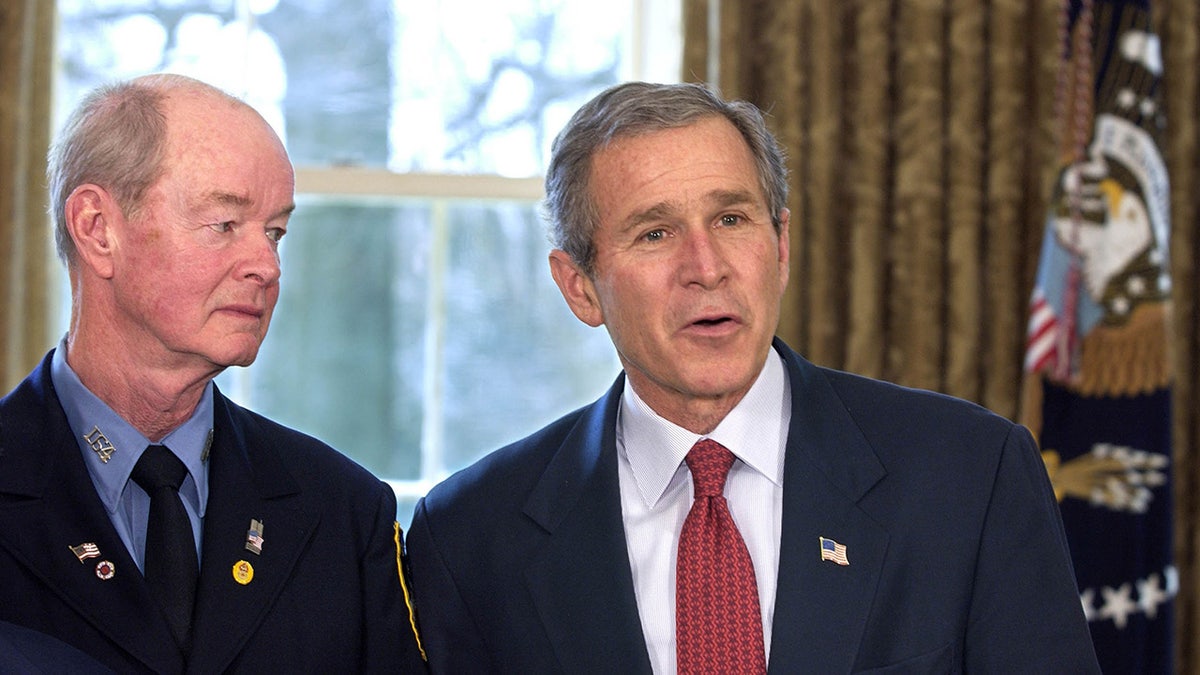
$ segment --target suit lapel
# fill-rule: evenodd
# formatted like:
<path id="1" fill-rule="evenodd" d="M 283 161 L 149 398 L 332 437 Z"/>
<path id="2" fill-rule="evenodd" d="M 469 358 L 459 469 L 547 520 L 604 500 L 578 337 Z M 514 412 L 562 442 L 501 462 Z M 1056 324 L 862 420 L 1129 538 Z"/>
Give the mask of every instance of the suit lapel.
<path id="1" fill-rule="evenodd" d="M 852 668 L 883 563 L 889 534 L 856 506 L 857 501 L 886 474 L 882 466 L 822 372 L 779 342 L 775 343 L 788 368 L 793 404 L 786 454 L 781 552 L 769 667 L 772 672 L 849 672 Z M 819 538 L 826 537 L 846 546 L 848 566 L 821 559 Z"/>
<path id="2" fill-rule="evenodd" d="M 525 574 L 529 590 L 564 672 L 651 672 L 639 618 L 623 528 L 616 461 L 615 420 L 624 380 L 621 376 L 605 396 L 586 411 L 547 468 L 526 505 L 525 512 L 547 532 L 546 542 L 533 553 Z"/>
<path id="3" fill-rule="evenodd" d="M 856 504 L 886 473 L 822 372 L 776 341 L 788 371 L 793 403 L 785 465 L 782 537 L 770 663 L 772 672 L 850 672 L 882 567 L 889 536 Z M 598 669 L 649 672 L 650 668 L 640 624 L 622 523 L 616 464 L 615 419 L 623 382 L 620 378 L 606 396 L 587 410 L 544 474 L 526 506 L 526 513 L 548 532 L 547 542 L 534 553 L 526 572 L 529 588 L 563 668 L 569 672 L 590 672 Z M 820 559 L 821 536 L 847 545 L 848 566 Z"/>
<path id="4" fill-rule="evenodd" d="M 267 439 L 254 437 L 251 426 L 242 424 L 236 410 L 218 392 L 214 409 L 214 438 L 209 462 L 210 499 L 203 530 L 201 575 L 195 618 L 191 670 L 204 673 L 224 670 L 242 650 L 286 584 L 303 549 L 316 528 L 320 514 L 305 509 L 299 489 L 277 451 Z M 259 555 L 245 548 L 252 518 L 262 522 L 264 541 Z"/>
<path id="5" fill-rule="evenodd" d="M 50 384 L 48 355 L 41 366 L 6 402 L 0 426 L 0 452 L 4 453 L 0 474 L 0 545 L 97 631 L 157 672 L 176 672 L 182 669 L 181 655 L 138 568 L 116 532 L 94 488 L 68 424 Z M 80 559 L 70 547 L 93 543 L 99 555 Z"/>

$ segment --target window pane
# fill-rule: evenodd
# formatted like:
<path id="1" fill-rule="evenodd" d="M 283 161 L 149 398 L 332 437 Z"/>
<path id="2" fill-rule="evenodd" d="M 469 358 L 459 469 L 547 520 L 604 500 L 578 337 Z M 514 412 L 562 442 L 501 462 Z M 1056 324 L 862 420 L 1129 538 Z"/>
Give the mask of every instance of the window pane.
<path id="1" fill-rule="evenodd" d="M 630 24 L 630 2 L 476 2 L 468 0 L 446 0 L 436 3 L 404 3 L 397 21 L 395 116 L 397 120 L 391 167 L 400 170 L 488 172 L 516 177 L 540 174 L 551 139 L 573 111 L 600 88 L 621 81 L 629 53 L 624 47 Z"/>
<path id="2" fill-rule="evenodd" d="M 235 369 L 222 376 L 217 382 L 240 402 L 279 421 L 319 437 L 351 455 L 381 476 L 414 480 L 420 476 L 422 341 L 428 271 L 422 259 L 429 243 L 412 214 L 415 208 L 323 204 L 301 199 L 280 247 L 282 272 L 280 296 L 267 337 L 255 363 L 247 370 Z"/>
<path id="3" fill-rule="evenodd" d="M 450 214 L 449 265 L 446 281 L 445 429 L 447 466 L 462 466 L 478 457 L 481 449 L 493 448 L 534 431 L 552 419 L 598 397 L 609 385 L 620 368 L 605 330 L 589 328 L 572 315 L 549 274 L 547 259 L 549 248 L 533 207 L 479 205 L 455 207 Z"/>
<path id="4" fill-rule="evenodd" d="M 646 66 L 677 78 L 679 55 L 677 3 L 669 3 L 675 12 L 635 13 L 644 0 L 616 2 L 568 2 L 564 0 L 358 0 L 354 2 L 303 0 L 60 0 L 61 99 L 67 108 L 84 91 L 104 81 L 159 70 L 181 72 L 211 82 L 247 99 L 276 126 L 298 165 L 359 165 L 409 171 L 536 176 L 543 171 L 550 142 L 572 111 L 603 87 L 646 74 Z M 650 15 L 663 25 L 638 33 L 633 19 Z M 653 34 L 644 45 L 634 45 L 635 34 Z"/>
<path id="5" fill-rule="evenodd" d="M 254 366 L 228 372 L 217 381 L 224 390 L 262 413 L 315 435 L 348 452 L 383 478 L 400 481 L 433 480 L 601 395 L 620 369 L 606 332 L 585 326 L 571 314 L 549 275 L 543 225 L 533 204 L 458 201 L 449 203 L 409 200 L 367 205 L 302 198 L 282 245 L 283 273 L 280 298 L 267 339 Z"/>

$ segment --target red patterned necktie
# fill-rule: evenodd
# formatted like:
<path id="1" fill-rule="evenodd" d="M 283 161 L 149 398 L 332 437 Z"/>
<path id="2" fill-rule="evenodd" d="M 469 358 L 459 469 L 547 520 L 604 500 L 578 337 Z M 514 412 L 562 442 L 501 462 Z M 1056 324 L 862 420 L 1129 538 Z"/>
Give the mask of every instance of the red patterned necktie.
<path id="1" fill-rule="evenodd" d="M 682 528 L 678 547 L 676 612 L 677 668 L 681 675 L 704 673 L 766 673 L 765 656 L 759 599 L 753 566 L 746 546 L 732 519 L 723 491 L 727 474 L 735 459 L 731 452 L 715 441 L 705 439 L 696 443 L 685 458 L 693 478 L 694 502 Z"/>

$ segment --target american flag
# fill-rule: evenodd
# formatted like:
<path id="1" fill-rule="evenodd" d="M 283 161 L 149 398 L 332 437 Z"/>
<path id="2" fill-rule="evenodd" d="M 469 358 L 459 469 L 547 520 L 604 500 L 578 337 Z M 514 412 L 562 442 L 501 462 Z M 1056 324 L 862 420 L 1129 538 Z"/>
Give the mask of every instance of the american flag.
<path id="1" fill-rule="evenodd" d="M 1035 289 L 1031 303 L 1031 311 L 1027 334 L 1026 353 L 1024 367 L 1027 372 L 1040 372 L 1054 369 L 1058 363 L 1058 349 L 1060 333 L 1058 319 L 1053 308 L 1046 298 L 1041 287 Z"/>
<path id="2" fill-rule="evenodd" d="M 831 561 L 839 565 L 849 565 L 846 546 L 831 539 L 820 537 L 821 560 L 826 561 Z"/>
<path id="3" fill-rule="evenodd" d="M 100 557 L 100 552 L 96 543 L 84 543 L 77 546 L 71 546 L 69 547 L 79 560 L 81 562 L 89 558 Z"/>

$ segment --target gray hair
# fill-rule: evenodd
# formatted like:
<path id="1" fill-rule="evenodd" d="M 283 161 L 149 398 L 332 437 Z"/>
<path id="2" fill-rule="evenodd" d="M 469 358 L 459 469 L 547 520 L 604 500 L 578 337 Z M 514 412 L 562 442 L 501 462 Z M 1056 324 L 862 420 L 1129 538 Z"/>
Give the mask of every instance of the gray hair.
<path id="1" fill-rule="evenodd" d="M 748 145 L 754 160 L 773 224 L 779 233 L 788 193 L 787 169 L 782 148 L 767 127 L 760 109 L 745 101 L 726 101 L 706 86 L 697 84 L 660 84 L 630 82 L 611 87 L 595 97 L 578 110 L 555 140 L 545 182 L 544 214 L 548 222 L 551 244 L 565 252 L 589 276 L 594 272 L 595 254 L 594 233 L 598 223 L 598 214 L 589 186 L 592 157 L 615 139 L 686 126 L 706 117 L 721 116 L 734 125 Z"/>
<path id="2" fill-rule="evenodd" d="M 71 114 L 49 153 L 47 170 L 50 198 L 50 212 L 54 228 L 57 252 L 61 260 L 69 267 L 74 264 L 77 252 L 66 223 L 66 201 L 78 186 L 91 183 L 104 188 L 114 196 L 126 218 L 135 218 L 145 193 L 163 174 L 167 133 L 167 121 L 163 103 L 172 90 L 187 89 L 210 92 L 231 100 L 237 99 L 209 85 L 182 75 L 157 74 L 99 87 L 88 94 Z"/>

